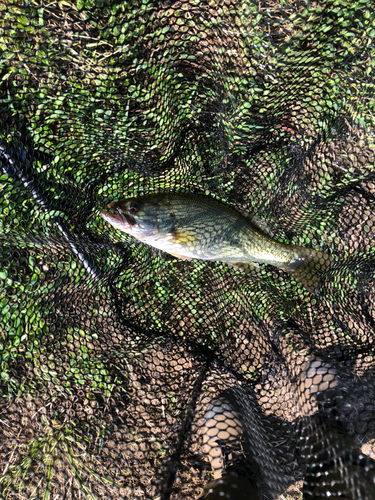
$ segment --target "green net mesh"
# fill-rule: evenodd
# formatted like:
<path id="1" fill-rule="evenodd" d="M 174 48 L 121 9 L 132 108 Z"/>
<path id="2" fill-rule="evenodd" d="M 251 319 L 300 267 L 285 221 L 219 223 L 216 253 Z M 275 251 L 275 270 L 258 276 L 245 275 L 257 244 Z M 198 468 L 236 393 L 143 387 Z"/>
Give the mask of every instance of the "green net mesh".
<path id="1" fill-rule="evenodd" d="M 375 435 L 374 335 L 375 247 L 375 152 L 374 114 L 375 14 L 368 1 L 200 1 L 0 0 L 0 488 L 1 498 L 12 499 L 239 499 L 375 499 L 375 464 L 371 457 Z M 222 261 L 181 260 L 110 226 L 99 214 L 110 203 L 130 197 L 142 198 L 153 193 L 176 193 L 213 199 L 257 219 L 260 231 L 281 244 L 301 246 L 329 257 L 329 266 L 315 267 L 320 283 L 315 293 L 284 268 L 261 262 L 249 272 L 242 272 Z"/>

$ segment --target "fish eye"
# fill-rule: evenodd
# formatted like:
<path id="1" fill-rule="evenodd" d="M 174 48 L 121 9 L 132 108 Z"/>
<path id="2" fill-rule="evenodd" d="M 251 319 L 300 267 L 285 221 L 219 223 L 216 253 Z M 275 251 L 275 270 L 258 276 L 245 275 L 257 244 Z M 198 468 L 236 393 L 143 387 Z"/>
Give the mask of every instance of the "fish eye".
<path id="1" fill-rule="evenodd" d="M 133 204 L 128 208 L 128 212 L 131 214 L 134 214 L 138 212 L 139 208 L 138 205 L 134 204 Z"/>

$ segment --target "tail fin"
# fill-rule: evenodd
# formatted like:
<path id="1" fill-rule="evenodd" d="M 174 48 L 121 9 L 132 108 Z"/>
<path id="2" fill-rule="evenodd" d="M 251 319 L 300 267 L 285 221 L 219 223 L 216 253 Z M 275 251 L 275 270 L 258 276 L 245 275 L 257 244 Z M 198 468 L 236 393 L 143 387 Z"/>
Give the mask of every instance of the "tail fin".
<path id="1" fill-rule="evenodd" d="M 296 281 L 306 288 L 309 291 L 318 295 L 320 289 L 322 276 L 332 262 L 332 259 L 326 254 L 322 252 L 309 249 L 300 246 L 298 250 L 299 258 L 294 262 L 285 267 L 285 271 L 294 277 Z"/>

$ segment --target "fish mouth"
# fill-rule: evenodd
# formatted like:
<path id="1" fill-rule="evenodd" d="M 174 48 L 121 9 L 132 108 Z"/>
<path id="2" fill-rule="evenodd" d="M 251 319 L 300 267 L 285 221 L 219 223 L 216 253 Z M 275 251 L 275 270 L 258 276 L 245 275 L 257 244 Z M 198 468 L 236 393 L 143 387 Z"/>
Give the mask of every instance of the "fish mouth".
<path id="1" fill-rule="evenodd" d="M 124 226 L 130 229 L 135 225 L 135 219 L 129 214 L 121 212 L 123 211 L 113 203 L 109 203 L 107 207 L 108 207 L 109 211 L 103 210 L 101 213 L 102 217 L 112 224 L 116 226 Z"/>

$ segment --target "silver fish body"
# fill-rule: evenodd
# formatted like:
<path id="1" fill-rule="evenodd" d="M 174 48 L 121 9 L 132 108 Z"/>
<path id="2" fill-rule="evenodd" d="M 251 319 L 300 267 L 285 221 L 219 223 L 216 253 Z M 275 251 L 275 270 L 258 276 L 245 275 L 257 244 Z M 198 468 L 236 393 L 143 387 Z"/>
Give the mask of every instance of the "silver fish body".
<path id="1" fill-rule="evenodd" d="M 300 246 L 290 245 L 278 242 L 255 225 L 252 218 L 241 213 L 231 207 L 204 195 L 171 194 L 149 195 L 137 198 L 132 198 L 109 204 L 108 208 L 112 211 L 102 211 L 101 216 L 117 229 L 123 231 L 152 246 L 182 259 L 197 259 L 223 262 L 245 271 L 250 268 L 250 264 L 255 262 L 269 264 L 287 271 L 309 290 L 318 291 L 321 271 L 327 267 L 329 257 L 323 253 Z"/>

